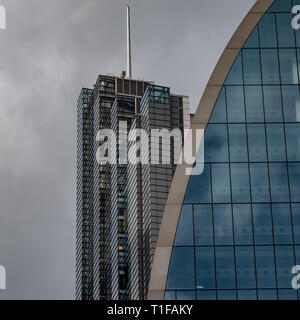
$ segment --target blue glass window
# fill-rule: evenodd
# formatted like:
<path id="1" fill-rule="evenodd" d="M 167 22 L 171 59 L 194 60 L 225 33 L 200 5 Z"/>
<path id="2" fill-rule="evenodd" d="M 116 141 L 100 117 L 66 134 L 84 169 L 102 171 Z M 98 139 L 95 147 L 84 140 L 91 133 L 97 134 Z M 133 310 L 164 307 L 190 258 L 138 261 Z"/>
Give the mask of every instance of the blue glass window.
<path id="1" fill-rule="evenodd" d="M 210 175 L 210 165 L 206 164 L 205 165 L 204 170 L 202 174 L 201 175 L 197 175 L 191 176 L 185 197 L 185 203 L 210 203 L 211 201 L 211 196 Z"/>
<path id="2" fill-rule="evenodd" d="M 300 164 L 298 163 L 290 163 L 289 166 L 289 172 L 291 197 L 291 201 L 294 202 L 300 202 Z"/>
<path id="3" fill-rule="evenodd" d="M 250 35 L 244 46 L 244 48 L 258 48 L 259 46 L 259 40 L 258 31 L 258 27 L 255 27 L 255 28 L 251 34 Z"/>
<path id="4" fill-rule="evenodd" d="M 195 240 L 195 244 L 198 245 L 212 245 L 213 243 L 213 232 L 212 213 L 212 209 L 211 205 L 194 205 L 194 218 Z"/>
<path id="5" fill-rule="evenodd" d="M 280 289 L 282 290 L 278 290 L 278 299 L 281 300 L 289 300 L 287 301 L 293 300 L 297 300 L 297 291 L 293 289 L 285 289 L 287 290 Z"/>
<path id="6" fill-rule="evenodd" d="M 272 14 L 265 14 L 263 18 L 261 20 L 259 24 L 260 42 L 262 48 L 268 48 L 277 47 L 276 27 L 275 20 L 275 14 L 270 13 Z"/>
<path id="7" fill-rule="evenodd" d="M 214 216 L 214 224 L 215 244 L 218 245 L 232 245 L 233 243 L 232 217 L 231 205 L 215 205 L 213 206 Z"/>
<path id="8" fill-rule="evenodd" d="M 246 301 L 253 300 L 257 300 L 257 294 L 256 290 L 238 290 L 238 300 L 248 300 Z"/>
<path id="9" fill-rule="evenodd" d="M 198 290 L 197 293 L 197 300 L 216 300 L 216 291 L 212 290 Z"/>
<path id="10" fill-rule="evenodd" d="M 256 246 L 255 248 L 256 260 L 257 282 L 258 289 L 259 288 L 275 288 L 276 286 L 275 262 L 274 253 L 274 248 L 271 246 Z"/>
<path id="11" fill-rule="evenodd" d="M 176 296 L 175 291 L 166 291 L 165 294 L 165 300 L 176 300 Z"/>
<path id="12" fill-rule="evenodd" d="M 263 86 L 264 96 L 265 118 L 266 122 L 282 122 L 283 118 L 282 104 L 281 99 L 281 91 L 280 86 Z"/>
<path id="13" fill-rule="evenodd" d="M 247 122 L 264 122 L 263 97 L 262 99 L 262 88 L 259 86 L 246 86 L 245 89 L 245 102 L 246 108 Z"/>
<path id="14" fill-rule="evenodd" d="M 245 122 L 245 115 L 244 96 L 243 87 L 241 86 L 228 86 L 230 87 L 226 87 L 227 105 L 228 119 L 229 123 L 238 123 Z"/>
<path id="15" fill-rule="evenodd" d="M 268 11 L 271 12 L 291 12 L 291 0 L 276 0 L 269 9 Z"/>
<path id="16" fill-rule="evenodd" d="M 225 123 L 227 122 L 226 105 L 225 93 L 225 89 L 224 87 L 221 91 L 213 111 L 210 121 L 210 123 Z"/>
<path id="17" fill-rule="evenodd" d="M 286 154 L 283 124 L 279 124 L 275 123 L 277 124 L 266 124 L 268 143 L 268 147 L 269 161 L 286 161 Z"/>
<path id="18" fill-rule="evenodd" d="M 265 132 L 265 126 L 262 124 L 250 124 L 247 126 L 248 134 L 249 158 L 250 162 L 260 162 L 267 161 L 266 141 Z"/>
<path id="19" fill-rule="evenodd" d="M 243 289 L 247 289 L 256 288 L 255 268 L 254 261 L 254 248 L 249 246 L 250 247 L 244 246 L 238 246 L 235 248 L 236 252 L 236 264 L 237 284 L 238 288 Z"/>
<path id="20" fill-rule="evenodd" d="M 212 177 L 212 186 L 213 202 L 216 203 L 228 203 L 231 201 L 230 190 L 229 166 L 228 164 L 227 164 L 213 164 L 211 165 Z"/>
<path id="21" fill-rule="evenodd" d="M 243 59 L 244 79 L 244 83 L 247 84 L 261 84 L 261 74 L 260 61 L 259 50 L 257 49 L 243 49 L 242 51 L 243 55 Z"/>
<path id="22" fill-rule="evenodd" d="M 217 287 L 220 289 L 235 289 L 236 287 L 235 273 L 234 254 L 233 247 L 216 247 L 216 261 Z M 219 294 L 218 292 L 218 296 L 219 298 Z"/>
<path id="23" fill-rule="evenodd" d="M 247 143 L 246 126 L 243 124 L 230 124 L 229 126 L 228 124 L 229 139 L 230 157 L 230 161 L 233 162 L 248 162 Z"/>
<path id="24" fill-rule="evenodd" d="M 296 244 L 300 244 L 300 204 L 292 204 L 292 211 L 293 223 L 294 241 Z M 300 265 L 300 260 L 299 263 Z"/>
<path id="25" fill-rule="evenodd" d="M 210 289 L 215 289 L 216 280 L 215 277 L 214 248 L 212 247 L 197 247 L 196 250 L 196 274 L 197 280 L 196 284 L 197 288 Z"/>
<path id="26" fill-rule="evenodd" d="M 232 202 L 237 203 L 250 202 L 250 197 L 249 176 L 248 163 L 232 163 L 231 166 L 231 171 L 232 193 Z"/>
<path id="27" fill-rule="evenodd" d="M 291 219 L 291 215 L 290 204 L 273 204 L 272 207 L 273 224 L 274 232 L 274 238 L 275 244 L 291 244 L 293 243 L 292 232 Z"/>
<path id="28" fill-rule="evenodd" d="M 289 189 L 288 180 L 287 167 L 286 163 L 270 163 L 269 165 L 270 175 L 271 193 L 271 197 L 273 202 L 288 202 L 289 200 Z"/>
<path id="29" fill-rule="evenodd" d="M 238 85 L 243 84 L 242 69 L 242 63 L 241 54 L 239 54 L 235 62 L 232 67 L 230 72 L 225 83 L 227 85 Z"/>
<path id="30" fill-rule="evenodd" d="M 296 50 L 294 49 L 279 49 L 280 68 L 281 78 L 281 83 L 284 84 L 296 84 L 299 82 L 298 79 L 298 66 L 296 58 Z"/>
<path id="31" fill-rule="evenodd" d="M 171 262 L 168 275 L 167 285 L 167 289 L 171 290 L 174 289 L 195 289 L 195 270 L 194 251 L 194 247 L 174 247 L 173 249 Z"/>
<path id="32" fill-rule="evenodd" d="M 253 234 L 252 225 L 251 206 L 248 204 L 234 204 L 233 207 L 234 229 L 234 234 L 235 244 L 238 245 L 246 245 L 253 244 Z"/>
<path id="33" fill-rule="evenodd" d="M 254 228 L 255 244 L 260 245 L 264 245 L 273 244 L 273 233 L 272 222 L 270 205 L 268 204 L 254 204 L 253 207 L 253 218 Z"/>
<path id="34" fill-rule="evenodd" d="M 289 13 L 284 13 L 276 14 L 277 29 L 278 41 L 278 46 L 281 47 L 294 47 L 295 45 L 294 29 L 291 26 L 291 11 L 292 7 L 290 5 L 290 8 Z"/>
<path id="35" fill-rule="evenodd" d="M 294 85 L 289 85 L 291 86 L 282 86 L 283 103 L 284 117 L 286 122 L 300 122 L 300 104 L 299 87 Z"/>
<path id="36" fill-rule="evenodd" d="M 253 202 L 269 202 L 270 200 L 269 186 L 268 171 L 267 164 L 263 163 L 252 163 L 250 164 L 251 186 L 252 198 Z"/>
<path id="37" fill-rule="evenodd" d="M 237 291 L 235 290 L 218 290 L 217 294 L 218 296 L 218 300 L 237 300 Z"/>
<path id="38" fill-rule="evenodd" d="M 258 300 L 277 300 L 277 291 L 275 290 L 258 290 Z"/>
<path id="39" fill-rule="evenodd" d="M 291 281 L 292 277 L 291 270 L 295 263 L 294 255 L 294 251 L 292 246 L 276 246 L 275 249 L 276 260 L 277 276 L 278 288 L 290 288 L 291 286 Z"/>
<path id="40" fill-rule="evenodd" d="M 194 245 L 193 236 L 193 209 L 192 205 L 183 205 L 181 212 L 181 218 L 179 221 L 175 239 L 175 246 L 190 246 Z"/>
<path id="41" fill-rule="evenodd" d="M 300 161 L 300 123 L 296 123 L 298 124 L 286 124 L 286 140 L 288 157 L 288 161 Z"/>
<path id="42" fill-rule="evenodd" d="M 266 84 L 278 84 L 280 83 L 279 74 L 278 59 L 278 55 L 277 50 L 273 49 L 261 49 L 262 70 L 263 79 L 263 83 Z"/>
<path id="43" fill-rule="evenodd" d="M 177 300 L 196 300 L 196 291 L 194 290 L 192 290 L 187 291 L 177 291 Z"/>
<path id="44" fill-rule="evenodd" d="M 205 134 L 205 162 L 228 162 L 228 149 L 227 128 L 227 124 L 208 124 Z"/>

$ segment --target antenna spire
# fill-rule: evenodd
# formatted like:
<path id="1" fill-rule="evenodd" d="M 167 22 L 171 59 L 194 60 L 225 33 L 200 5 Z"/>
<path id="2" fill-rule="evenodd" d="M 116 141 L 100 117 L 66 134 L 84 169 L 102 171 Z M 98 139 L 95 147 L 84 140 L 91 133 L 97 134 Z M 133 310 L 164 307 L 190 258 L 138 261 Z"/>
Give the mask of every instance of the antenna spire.
<path id="1" fill-rule="evenodd" d="M 131 52 L 131 32 L 130 11 L 130 7 L 131 6 L 127 5 L 127 76 L 128 78 L 132 78 L 132 69 Z"/>

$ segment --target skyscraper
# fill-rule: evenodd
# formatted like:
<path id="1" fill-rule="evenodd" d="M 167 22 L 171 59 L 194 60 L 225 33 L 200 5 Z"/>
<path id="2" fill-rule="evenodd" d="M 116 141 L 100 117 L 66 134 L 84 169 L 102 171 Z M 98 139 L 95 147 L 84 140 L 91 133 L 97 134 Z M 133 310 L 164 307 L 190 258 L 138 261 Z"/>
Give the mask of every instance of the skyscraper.
<path id="1" fill-rule="evenodd" d="M 190 126 L 189 97 L 171 94 L 169 88 L 131 78 L 130 11 L 127 7 L 127 52 L 128 70 L 119 77 L 104 75 L 99 76 L 93 89 L 82 89 L 78 100 L 77 113 L 77 233 L 76 284 L 76 299 L 145 299 L 147 295 L 151 268 L 160 225 L 172 178 L 175 171 L 174 158 L 174 151 L 170 149 L 171 160 L 170 164 L 161 164 L 151 165 L 151 154 L 145 163 L 131 164 L 119 160 L 132 149 L 130 143 L 120 144 L 120 134 L 129 134 L 135 129 L 143 129 L 147 136 L 151 147 L 151 129 L 183 130 Z M 112 164 L 96 162 L 98 148 L 106 141 L 98 139 L 98 133 L 104 129 L 112 129 L 117 138 L 116 153 L 116 163 Z M 158 146 L 156 152 L 162 152 L 162 147 Z"/>
<path id="2" fill-rule="evenodd" d="M 185 165 L 177 167 L 164 214 L 153 264 L 148 299 L 251 300 L 296 300 L 300 298 L 299 292 L 292 287 L 293 267 L 300 264 L 300 96 L 299 92 L 300 76 L 300 31 L 292 21 L 299 10 L 300 0 L 258 0 L 248 14 L 226 47 L 210 79 L 192 123 L 192 128 L 205 128 L 205 169 L 201 175 L 185 176 Z"/>

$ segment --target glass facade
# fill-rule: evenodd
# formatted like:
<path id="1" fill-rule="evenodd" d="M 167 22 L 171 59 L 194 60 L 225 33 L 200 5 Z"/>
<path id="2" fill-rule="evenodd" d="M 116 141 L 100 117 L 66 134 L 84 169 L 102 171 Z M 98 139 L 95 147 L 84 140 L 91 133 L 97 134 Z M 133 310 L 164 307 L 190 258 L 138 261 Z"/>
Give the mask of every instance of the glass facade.
<path id="1" fill-rule="evenodd" d="M 292 288 L 292 267 L 299 263 L 300 249 L 300 105 L 299 87 L 300 59 L 300 30 L 294 30 L 291 25 L 293 5 L 300 4 L 300 1 L 277 0 L 263 17 L 250 36 L 234 64 L 222 89 L 207 127 L 205 137 L 205 168 L 202 175 L 191 176 L 187 189 L 174 243 L 167 280 L 165 299 L 232 300 L 300 300 L 300 293 Z"/>

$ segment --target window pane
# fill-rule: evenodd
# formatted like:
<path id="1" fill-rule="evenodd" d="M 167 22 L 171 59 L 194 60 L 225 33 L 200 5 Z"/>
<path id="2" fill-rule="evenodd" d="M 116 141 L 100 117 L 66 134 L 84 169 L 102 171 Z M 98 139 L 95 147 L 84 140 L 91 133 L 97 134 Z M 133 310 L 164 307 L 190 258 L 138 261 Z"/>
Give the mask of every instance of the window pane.
<path id="1" fill-rule="evenodd" d="M 232 217 L 231 206 L 232 205 L 215 205 L 213 206 L 214 214 L 214 224 L 215 244 L 218 245 L 232 245 L 233 243 Z"/>
<path id="2" fill-rule="evenodd" d="M 230 195 L 230 185 L 229 172 L 229 168 L 228 164 L 214 164 L 211 166 L 212 174 L 212 186 L 213 202 L 216 203 L 227 203 L 231 202 Z"/>
<path id="3" fill-rule="evenodd" d="M 279 84 L 280 82 L 279 76 L 278 57 L 277 50 L 273 49 L 262 49 L 261 51 L 262 67 L 263 83 L 266 84 Z"/>
<path id="4" fill-rule="evenodd" d="M 216 300 L 216 291 L 212 290 L 208 291 L 209 290 L 198 290 L 197 293 L 197 300 Z"/>
<path id="5" fill-rule="evenodd" d="M 282 290 L 282 289 L 278 291 L 278 299 L 281 300 L 297 300 L 297 291 L 293 289 Z"/>
<path id="6" fill-rule="evenodd" d="M 275 246 L 276 260 L 277 275 L 278 287 L 281 288 L 290 288 L 291 286 L 291 278 L 292 280 L 291 270 L 295 263 L 293 247 L 291 246 L 277 246 L 276 248 Z"/>
<path id="7" fill-rule="evenodd" d="M 274 231 L 274 238 L 275 244 L 292 244 L 293 242 L 292 234 L 291 219 L 291 215 L 290 204 L 277 204 L 272 206 L 273 225 Z"/>
<path id="8" fill-rule="evenodd" d="M 236 250 L 236 264 L 237 284 L 238 288 L 247 289 L 255 288 L 256 286 L 255 272 L 254 259 L 254 248 L 252 247 L 243 246 L 239 247 L 239 246 L 235 248 Z"/>
<path id="9" fill-rule="evenodd" d="M 196 300 L 196 291 L 192 290 L 194 291 L 177 291 L 177 300 Z"/>
<path id="10" fill-rule="evenodd" d="M 256 27 L 251 34 L 246 42 L 244 46 L 244 48 L 258 48 L 259 46 L 258 28 L 259 27 Z"/>
<path id="11" fill-rule="evenodd" d="M 233 162 L 248 162 L 247 145 L 246 126 L 243 124 L 230 124 L 229 126 L 228 124 L 229 137 L 230 157 L 230 161 Z"/>
<path id="12" fill-rule="evenodd" d="M 164 300 L 176 300 L 175 291 L 167 291 L 165 292 L 165 296 Z"/>
<path id="13" fill-rule="evenodd" d="M 263 102 L 262 95 L 262 88 L 258 86 L 246 86 L 245 89 L 245 102 L 246 108 L 247 122 L 264 122 Z"/>
<path id="14" fill-rule="evenodd" d="M 185 197 L 185 202 L 188 203 L 210 203 L 211 201 L 211 195 L 210 174 L 210 165 L 206 164 L 205 165 L 204 170 L 202 174 L 200 175 L 195 175 L 191 176 Z"/>
<path id="15" fill-rule="evenodd" d="M 194 205 L 194 219 L 195 227 L 194 225 L 195 233 L 195 244 L 198 245 L 212 245 L 213 243 L 213 232 L 212 213 L 212 209 L 211 205 Z"/>
<path id="16" fill-rule="evenodd" d="M 232 202 L 237 203 L 250 202 L 250 195 L 249 178 L 249 174 L 248 163 L 242 164 L 244 163 L 237 163 L 235 164 L 231 164 L 231 171 L 232 193 Z"/>
<path id="17" fill-rule="evenodd" d="M 261 20 L 259 24 L 260 40 L 261 47 L 265 47 L 269 48 L 273 47 L 277 47 L 276 29 L 275 20 L 275 15 L 273 14 L 265 14 Z"/>
<path id="18" fill-rule="evenodd" d="M 275 290 L 259 290 L 258 293 L 258 300 L 277 300 L 277 291 Z"/>
<path id="19" fill-rule="evenodd" d="M 290 12 L 291 10 L 291 0 L 275 0 L 273 4 L 268 11 L 271 12 Z"/>
<path id="20" fill-rule="evenodd" d="M 238 300 L 257 300 L 257 295 L 256 290 L 238 290 Z"/>
<path id="21" fill-rule="evenodd" d="M 249 124 L 248 127 L 248 136 L 249 156 L 250 162 L 268 161 L 267 160 L 266 144 L 265 131 L 265 126 L 262 124 Z"/>
<path id="22" fill-rule="evenodd" d="M 235 289 L 236 287 L 235 276 L 235 271 L 234 256 L 233 247 L 216 247 L 216 258 L 217 280 L 217 287 L 221 289 Z"/>
<path id="23" fill-rule="evenodd" d="M 258 288 L 276 288 L 276 280 L 275 267 L 274 248 L 271 246 L 256 246 L 255 248 L 256 260 L 257 280 L 257 284 Z"/>
<path id="24" fill-rule="evenodd" d="M 284 133 L 283 125 L 281 124 L 267 124 L 266 127 L 267 130 L 268 146 L 269 161 L 286 161 L 286 157 Z"/>
<path id="25" fill-rule="evenodd" d="M 248 245 L 253 243 L 252 221 L 251 212 L 251 206 L 246 204 L 235 204 L 233 206 L 234 228 L 234 234 L 235 244 L 238 245 Z"/>
<path id="26" fill-rule="evenodd" d="M 282 86 L 283 102 L 283 106 L 285 121 L 288 122 L 300 122 L 300 101 L 299 92 L 299 88 L 300 87 L 292 85 L 294 86 Z"/>
<path id="27" fill-rule="evenodd" d="M 289 202 L 289 188 L 288 184 L 287 165 L 284 163 L 270 163 L 269 167 L 270 173 L 271 193 L 271 197 L 273 202 Z"/>
<path id="28" fill-rule="evenodd" d="M 208 124 L 205 134 L 205 162 L 228 162 L 228 148 L 227 129 L 227 125 L 223 124 Z"/>
<path id="29" fill-rule="evenodd" d="M 245 122 L 245 113 L 244 100 L 244 96 L 243 87 L 239 86 L 234 86 L 232 87 L 226 87 L 227 103 L 228 121 L 232 123 Z"/>
<path id="30" fill-rule="evenodd" d="M 298 163 L 290 163 L 289 166 L 289 174 L 290 182 L 291 200 L 293 202 L 300 202 L 300 164 Z"/>
<path id="31" fill-rule="evenodd" d="M 261 163 L 251 163 L 250 166 L 251 180 L 251 184 L 252 198 L 253 202 L 270 202 L 269 184 L 267 164 Z"/>
<path id="32" fill-rule="evenodd" d="M 281 99 L 281 93 L 280 86 L 264 86 L 263 89 L 264 93 L 265 115 L 266 122 L 282 122 L 283 118 L 282 104 Z"/>
<path id="33" fill-rule="evenodd" d="M 183 205 L 180 217 L 176 234 L 175 242 L 175 246 L 186 246 L 184 245 L 190 246 L 194 245 L 193 236 L 193 209 L 192 205 Z"/>
<path id="34" fill-rule="evenodd" d="M 294 242 L 297 244 L 300 244 L 300 204 L 292 204 L 293 223 L 294 238 Z M 300 262 L 299 263 L 300 265 Z"/>
<path id="35" fill-rule="evenodd" d="M 237 292 L 234 290 L 218 290 L 217 295 L 218 293 L 218 300 L 237 300 Z"/>
<path id="36" fill-rule="evenodd" d="M 288 157 L 288 161 L 300 161 L 300 124 L 298 123 L 296 124 L 286 124 L 285 130 L 286 132 L 286 140 Z"/>
<path id="37" fill-rule="evenodd" d="M 211 118 L 209 122 L 212 123 L 225 123 L 227 122 L 226 109 L 225 90 L 224 86 L 219 96 L 213 111 Z"/>
<path id="38" fill-rule="evenodd" d="M 212 247 L 199 247 L 197 248 L 196 249 L 196 270 L 197 282 L 196 284 L 197 288 L 210 289 L 215 289 L 215 277 L 214 248 Z"/>
<path id="39" fill-rule="evenodd" d="M 225 83 L 227 85 L 239 85 L 243 84 L 242 69 L 242 63 L 241 54 L 239 54 L 236 60 L 233 65 Z"/>
<path id="40" fill-rule="evenodd" d="M 167 289 L 195 289 L 195 274 L 194 265 L 195 267 L 194 260 L 194 248 L 188 247 L 174 247 L 173 249 L 170 266 L 168 274 Z"/>
<path id="41" fill-rule="evenodd" d="M 298 67 L 296 59 L 296 53 L 295 49 L 280 49 L 279 52 L 280 63 L 281 83 L 284 84 L 297 84 L 298 82 Z"/>
<path id="42" fill-rule="evenodd" d="M 245 84 L 261 84 L 261 74 L 260 63 L 259 50 L 257 49 L 244 49 L 242 50 L 243 56 L 244 80 Z"/>
<path id="43" fill-rule="evenodd" d="M 281 47 L 294 47 L 295 45 L 294 29 L 291 27 L 291 14 L 289 13 L 279 13 L 281 14 L 276 14 L 277 30 L 278 40 L 278 46 Z M 289 11 L 290 13 L 292 7 L 290 5 L 290 9 Z"/>
<path id="44" fill-rule="evenodd" d="M 273 244 L 273 234 L 272 223 L 270 205 L 268 204 L 254 204 L 253 207 L 253 218 L 254 228 L 255 244 L 262 245 Z"/>

